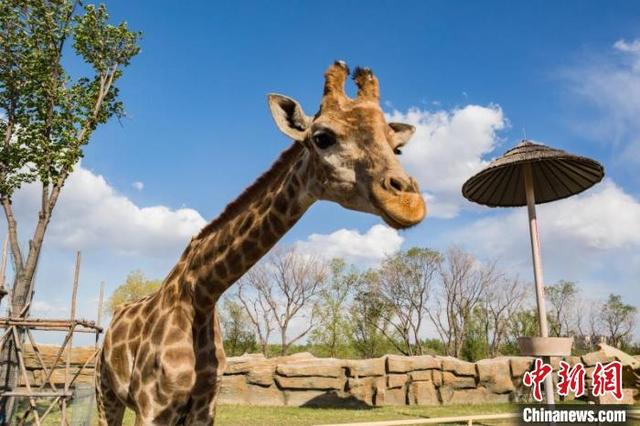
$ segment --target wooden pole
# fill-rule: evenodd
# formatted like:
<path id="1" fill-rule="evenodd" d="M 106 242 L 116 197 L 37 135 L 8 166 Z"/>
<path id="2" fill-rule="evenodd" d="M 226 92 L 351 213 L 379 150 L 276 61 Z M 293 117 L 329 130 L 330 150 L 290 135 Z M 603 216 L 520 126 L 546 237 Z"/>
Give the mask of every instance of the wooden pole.
<path id="1" fill-rule="evenodd" d="M 81 258 L 81 253 L 79 250 L 76 255 L 75 269 L 74 276 L 72 294 L 70 313 L 70 320 L 75 322 L 77 301 L 77 293 L 79 278 Z M 64 377 L 65 384 L 64 387 L 65 394 L 69 393 L 69 372 L 73 340 L 73 333 L 75 326 L 73 324 L 70 331 L 71 333 L 68 344 Z M 66 397 L 62 399 L 62 410 L 61 425 L 67 425 L 67 399 Z"/>
<path id="2" fill-rule="evenodd" d="M 39 363 L 42 368 L 44 373 L 48 379 L 47 381 L 43 381 L 43 388 L 47 384 L 49 384 L 51 388 L 54 392 L 57 391 L 55 385 L 51 379 L 51 375 L 45 363 L 40 354 L 40 351 L 38 346 L 34 339 L 30 329 L 26 327 L 26 333 L 30 343 L 32 347 L 32 350 L 36 357 Z"/>
<path id="3" fill-rule="evenodd" d="M 523 416 L 519 413 L 503 413 L 501 414 L 486 414 L 462 416 L 438 417 L 413 419 L 409 418 L 401 420 L 380 421 L 351 423 L 329 424 L 318 425 L 321 426 L 401 426 L 414 425 L 437 424 L 455 423 L 458 424 L 462 423 L 477 422 L 484 424 L 486 420 L 502 420 L 517 419 Z M 518 422 L 508 422 L 514 424 Z"/>
<path id="4" fill-rule="evenodd" d="M 103 314 L 103 310 L 105 282 L 103 281 L 100 285 L 99 299 L 98 302 L 97 323 L 97 327 L 101 327 L 102 320 Z M 99 348 L 100 332 L 96 330 L 95 336 L 94 353 L 76 373 L 76 374 L 72 379 L 72 384 L 78 376 L 88 364 L 90 360 L 94 359 L 99 353 Z M 93 412 L 96 398 L 95 392 L 89 401 L 89 412 Z M 98 362 L 94 362 L 94 381 L 97 373 L 96 367 Z"/>
<path id="5" fill-rule="evenodd" d="M 51 376 L 55 370 L 58 364 L 61 360 L 62 356 L 67 344 L 73 333 L 74 326 L 67 327 L 67 334 L 66 334 L 62 344 L 58 350 L 54 361 L 49 370 L 47 377 L 45 377 L 45 381 L 49 380 Z M 44 389 L 45 385 L 43 381 L 40 387 L 41 390 Z"/>
<path id="6" fill-rule="evenodd" d="M 75 269 L 74 276 L 73 284 L 71 305 L 70 314 L 70 318 L 73 322 L 76 317 L 77 295 L 78 286 L 80 269 L 81 256 L 81 252 L 79 250 L 76 255 Z"/>
<path id="7" fill-rule="evenodd" d="M 35 422 L 37 426 L 41 425 L 36 405 L 29 382 L 29 378 L 26 371 L 24 358 L 22 352 L 22 344 L 15 327 L 12 327 L 13 338 L 15 343 L 15 349 L 18 359 L 18 363 L 20 371 L 22 375 L 27 392 L 29 396 L 30 409 L 33 413 L 35 418 Z"/>
<path id="8" fill-rule="evenodd" d="M 101 328 L 101 325 L 103 313 L 104 291 L 105 285 L 104 280 L 102 283 L 101 281 L 100 289 L 98 305 L 97 320 L 97 326 Z M 96 333 L 95 336 L 95 345 L 96 349 L 98 348 L 100 333 Z"/>
<path id="9" fill-rule="evenodd" d="M 544 285 L 537 220 L 535 204 L 535 197 L 533 177 L 531 164 L 524 164 L 524 178 L 529 220 L 529 225 L 535 284 L 539 326 L 539 330 L 541 337 L 548 337 L 548 328 L 545 303 L 544 290 Z M 545 391 L 547 404 L 554 405 L 553 381 L 551 373 L 545 378 Z M 545 362 L 549 362 L 549 357 L 543 357 Z"/>
<path id="10" fill-rule="evenodd" d="M 103 307 L 104 295 L 105 283 L 101 282 L 100 288 L 98 305 L 97 322 L 96 326 L 101 327 L 101 323 L 103 314 Z"/>

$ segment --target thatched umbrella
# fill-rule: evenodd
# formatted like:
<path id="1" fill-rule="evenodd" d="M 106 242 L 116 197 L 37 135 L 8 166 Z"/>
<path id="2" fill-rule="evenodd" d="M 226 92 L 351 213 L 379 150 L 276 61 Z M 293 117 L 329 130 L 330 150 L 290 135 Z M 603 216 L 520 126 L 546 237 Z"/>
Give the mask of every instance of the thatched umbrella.
<path id="1" fill-rule="evenodd" d="M 462 193 L 468 200 L 492 207 L 515 207 L 527 205 L 528 209 L 531 242 L 540 334 L 542 338 L 548 338 L 548 330 L 544 296 L 544 289 L 535 204 L 548 202 L 565 198 L 584 191 L 600 181 L 604 175 L 604 169 L 601 164 L 588 158 L 578 156 L 524 139 L 522 142 L 491 163 L 484 169 L 466 181 L 462 188 Z M 552 379 L 550 374 L 545 383 L 547 403 L 553 404 Z"/>

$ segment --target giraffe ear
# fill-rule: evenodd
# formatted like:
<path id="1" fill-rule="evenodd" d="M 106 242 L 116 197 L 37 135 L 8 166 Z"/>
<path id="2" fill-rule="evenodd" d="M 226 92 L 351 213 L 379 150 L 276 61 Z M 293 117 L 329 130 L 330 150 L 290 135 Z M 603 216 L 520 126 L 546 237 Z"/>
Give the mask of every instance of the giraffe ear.
<path id="1" fill-rule="evenodd" d="M 268 100 L 269 106 L 274 120 L 279 129 L 286 135 L 297 141 L 301 141 L 305 139 L 306 133 L 311 121 L 304 113 L 299 103 L 293 99 L 279 94 L 268 94 Z"/>
<path id="2" fill-rule="evenodd" d="M 392 122 L 388 124 L 394 132 L 394 145 L 396 147 L 405 145 L 413 135 L 416 129 L 413 125 L 402 123 L 396 122 Z"/>

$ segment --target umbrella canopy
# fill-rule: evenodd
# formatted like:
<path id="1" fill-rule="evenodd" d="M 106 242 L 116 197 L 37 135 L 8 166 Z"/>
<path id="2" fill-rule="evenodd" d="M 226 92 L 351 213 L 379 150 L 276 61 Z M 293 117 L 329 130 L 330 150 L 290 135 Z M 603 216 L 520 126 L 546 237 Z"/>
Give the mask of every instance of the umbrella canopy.
<path id="1" fill-rule="evenodd" d="M 601 180 L 604 175 L 604 169 L 600 163 L 590 159 L 573 155 L 561 150 L 551 148 L 544 145 L 524 140 L 522 142 L 465 182 L 462 189 L 463 196 L 471 201 L 490 206 L 514 207 L 528 205 L 529 225 L 538 312 L 539 329 L 543 341 L 549 343 L 541 257 L 535 204 L 548 202 L 568 197 L 586 190 Z M 545 380 L 546 398 L 548 404 L 554 404 L 552 376 L 548 375 Z"/>
<path id="2" fill-rule="evenodd" d="M 514 207 L 527 205 L 524 178 L 524 164 L 531 164 L 531 169 L 535 194 L 535 202 L 539 204 L 561 199 L 582 192 L 600 181 L 604 175 L 604 167 L 599 163 L 591 159 L 574 155 L 564 151 L 526 140 L 522 142 L 491 163 L 484 169 L 467 180 L 462 188 L 463 196 L 471 201 L 493 207 Z"/>

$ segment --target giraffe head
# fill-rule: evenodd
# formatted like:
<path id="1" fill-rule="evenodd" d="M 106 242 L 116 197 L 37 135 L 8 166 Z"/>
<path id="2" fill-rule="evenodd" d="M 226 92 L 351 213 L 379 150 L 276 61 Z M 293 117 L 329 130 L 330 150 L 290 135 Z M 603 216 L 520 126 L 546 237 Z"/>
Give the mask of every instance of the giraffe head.
<path id="1" fill-rule="evenodd" d="M 312 118 L 306 115 L 297 101 L 288 97 L 276 94 L 269 95 L 269 105 L 276 124 L 283 133 L 305 146 L 309 154 L 311 176 L 309 187 L 310 194 L 319 199 L 336 202 L 346 208 L 378 215 L 388 224 L 397 229 L 410 227 L 420 222 L 426 214 L 426 206 L 415 179 L 408 175 L 396 157 L 415 131 L 413 126 L 401 123 L 388 123 L 380 106 L 378 80 L 369 69 L 357 68 L 352 76 L 358 88 L 357 97 L 352 99 L 345 94 L 344 85 L 350 73 L 346 63 L 339 61 L 328 68 L 325 74 L 324 92 L 319 111 Z"/>

